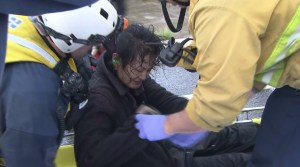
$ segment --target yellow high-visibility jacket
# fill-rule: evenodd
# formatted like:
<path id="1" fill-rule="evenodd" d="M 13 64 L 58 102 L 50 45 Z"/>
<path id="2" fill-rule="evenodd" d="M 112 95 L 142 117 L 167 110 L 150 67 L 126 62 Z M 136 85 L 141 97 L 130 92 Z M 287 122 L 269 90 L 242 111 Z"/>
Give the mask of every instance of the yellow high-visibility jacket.
<path id="1" fill-rule="evenodd" d="M 239 114 L 248 99 L 247 93 L 253 88 L 260 89 L 267 85 L 279 88 L 286 85 L 300 90 L 300 0 L 266 0 L 268 1 L 254 0 L 191 0 L 189 11 L 189 29 L 194 40 L 190 47 L 196 47 L 198 51 L 197 56 L 193 64 L 189 64 L 182 59 L 177 65 L 190 69 L 196 70 L 201 76 L 193 93 L 193 97 L 188 103 L 186 109 L 190 118 L 198 125 L 203 128 L 208 130 L 217 131 L 232 123 Z"/>
<path id="2" fill-rule="evenodd" d="M 6 63 L 23 62 L 32 62 L 41 63 L 47 66 L 52 69 L 56 64 L 59 60 L 59 58 L 46 44 L 43 40 L 39 33 L 32 22 L 27 16 L 13 15 L 9 15 L 9 21 L 7 49 L 6 57 L 5 61 Z M 73 59 L 69 59 L 68 63 L 69 63 L 71 69 L 76 72 L 76 67 Z"/>

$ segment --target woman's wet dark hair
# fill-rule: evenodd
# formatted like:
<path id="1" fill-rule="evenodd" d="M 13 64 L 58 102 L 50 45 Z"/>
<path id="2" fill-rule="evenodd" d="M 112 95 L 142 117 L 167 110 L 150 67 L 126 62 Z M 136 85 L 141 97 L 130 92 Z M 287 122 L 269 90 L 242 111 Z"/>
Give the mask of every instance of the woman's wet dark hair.
<path id="1" fill-rule="evenodd" d="M 147 28 L 141 24 L 132 24 L 128 26 L 128 27 L 125 31 L 119 34 L 117 39 L 116 46 L 116 52 L 119 56 L 121 60 L 121 64 L 124 69 L 126 65 L 132 64 L 131 63 L 138 58 L 141 58 L 143 61 L 145 56 L 150 56 L 150 60 L 154 61 L 153 62 L 153 66 L 157 66 L 159 63 L 158 56 L 160 52 L 163 47 L 163 45 L 160 39 L 157 35 L 155 35 L 153 26 L 149 26 L 149 28 Z"/>

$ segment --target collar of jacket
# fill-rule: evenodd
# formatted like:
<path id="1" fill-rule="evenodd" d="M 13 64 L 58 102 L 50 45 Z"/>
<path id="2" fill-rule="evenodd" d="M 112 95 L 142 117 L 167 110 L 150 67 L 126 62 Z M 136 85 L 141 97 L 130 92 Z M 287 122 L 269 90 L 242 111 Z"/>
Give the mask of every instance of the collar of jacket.
<path id="1" fill-rule="evenodd" d="M 126 96 L 124 95 L 130 91 L 131 90 L 123 84 L 116 76 L 112 71 L 111 72 L 107 66 L 107 63 L 106 58 L 107 60 L 108 56 L 109 55 L 105 54 L 104 55 L 100 57 L 100 60 L 97 66 L 96 75 L 102 75 L 99 73 L 101 73 L 107 77 L 109 81 L 115 89 L 121 96 Z M 135 96 L 137 96 L 141 95 L 144 91 L 143 85 L 139 88 L 131 91 Z"/>

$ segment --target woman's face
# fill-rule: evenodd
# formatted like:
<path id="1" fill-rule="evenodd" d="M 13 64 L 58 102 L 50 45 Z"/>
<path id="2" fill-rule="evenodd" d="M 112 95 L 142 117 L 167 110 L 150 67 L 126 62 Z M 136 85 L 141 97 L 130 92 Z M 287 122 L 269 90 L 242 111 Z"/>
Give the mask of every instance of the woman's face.
<path id="1" fill-rule="evenodd" d="M 143 81 L 148 77 L 149 77 L 149 74 L 153 67 L 154 63 L 154 61 L 152 60 L 150 60 L 150 56 L 145 56 L 143 61 L 141 58 L 138 58 L 131 63 L 127 65 L 126 65 L 124 69 L 122 67 L 120 63 L 117 67 L 116 65 L 117 74 L 118 78 L 122 81 L 122 83 L 126 85 L 128 88 L 135 89 L 139 88 L 142 84 Z"/>

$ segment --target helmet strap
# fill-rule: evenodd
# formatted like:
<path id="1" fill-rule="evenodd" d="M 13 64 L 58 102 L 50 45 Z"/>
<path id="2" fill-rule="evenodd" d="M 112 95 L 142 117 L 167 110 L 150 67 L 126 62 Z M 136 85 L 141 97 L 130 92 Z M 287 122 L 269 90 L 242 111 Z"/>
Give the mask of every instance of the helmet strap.
<path id="1" fill-rule="evenodd" d="M 164 17 L 168 26 L 171 31 L 177 33 L 175 32 L 179 32 L 182 28 L 184 20 L 184 17 L 186 12 L 186 8 L 181 8 L 178 21 L 177 23 L 177 27 L 175 28 L 169 16 L 168 11 L 166 5 L 166 0 L 161 0 L 162 9 Z"/>
<path id="2" fill-rule="evenodd" d="M 49 40 L 51 40 L 51 38 L 46 38 L 49 37 L 41 34 L 41 37 L 46 44 L 58 57 L 59 58 L 61 58 L 61 53 L 60 55 L 57 51 L 52 45 Z"/>
<path id="3" fill-rule="evenodd" d="M 30 17 L 31 21 L 35 24 L 35 26 L 42 36 L 53 36 L 51 37 L 56 38 L 64 41 L 67 45 L 71 45 L 71 39 L 70 37 L 65 35 L 58 32 L 57 32 L 44 24 L 41 19 L 40 19 L 37 17 Z"/>
<path id="4" fill-rule="evenodd" d="M 183 6 L 187 6 L 186 7 L 190 5 L 190 0 L 186 1 L 188 2 L 183 2 L 176 0 L 172 0 L 179 5 Z"/>

